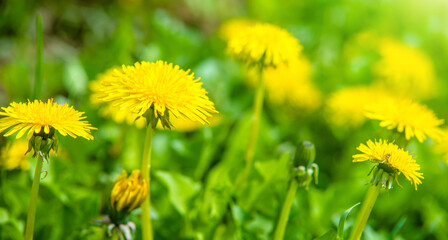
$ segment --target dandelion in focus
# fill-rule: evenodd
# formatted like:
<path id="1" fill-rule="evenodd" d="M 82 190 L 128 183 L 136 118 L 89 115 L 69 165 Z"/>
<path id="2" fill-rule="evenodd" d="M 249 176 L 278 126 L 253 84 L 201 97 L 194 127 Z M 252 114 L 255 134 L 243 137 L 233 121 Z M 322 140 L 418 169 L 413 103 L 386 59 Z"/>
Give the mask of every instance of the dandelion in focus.
<path id="1" fill-rule="evenodd" d="M 403 98 L 394 98 L 390 97 L 388 98 L 379 98 L 366 106 L 366 115 L 369 119 L 380 120 L 380 127 L 385 127 L 390 130 L 395 129 L 400 133 L 404 132 L 406 140 L 409 140 L 415 136 L 419 142 L 423 142 L 428 137 L 432 138 L 436 140 L 440 140 L 442 133 L 440 127 L 444 122 L 444 120 L 438 118 L 433 111 L 424 105 L 409 99 Z"/>
<path id="2" fill-rule="evenodd" d="M 148 120 L 148 124 L 151 123 L 154 129 L 160 119 L 163 126 L 169 128 L 172 126 L 170 122 L 170 115 L 179 118 L 185 118 L 200 122 L 204 124 L 208 123 L 207 118 L 211 116 L 211 113 L 216 113 L 214 105 L 209 99 L 207 95 L 207 91 L 203 88 L 200 79 L 195 79 L 193 72 L 181 70 L 179 66 L 160 61 L 154 63 L 146 62 L 137 63 L 133 66 L 123 66 L 122 71 L 115 71 L 111 77 L 103 80 L 101 85 L 104 95 L 100 98 L 104 101 L 110 101 L 112 105 L 124 110 L 135 113 L 138 117 L 145 116 Z"/>
<path id="3" fill-rule="evenodd" d="M 88 122 L 83 120 L 85 117 L 83 112 L 79 112 L 68 106 L 68 104 L 61 105 L 54 102 L 52 98 L 46 102 L 38 101 L 23 103 L 12 103 L 7 108 L 1 107 L 4 112 L 0 112 L 0 116 L 5 116 L 0 119 L 0 131 L 2 132 L 9 128 L 12 128 L 3 135 L 6 137 L 18 132 L 16 138 L 21 138 L 28 130 L 28 138 L 34 135 L 43 134 L 47 135 L 54 129 L 64 136 L 69 135 L 72 137 L 76 138 L 80 136 L 89 140 L 93 140 L 90 130 L 97 129 L 92 127 Z"/>
<path id="4" fill-rule="evenodd" d="M 420 99 L 432 98 L 436 95 L 438 86 L 432 62 L 424 53 L 419 50 L 396 40 L 390 38 L 386 38 L 379 42 L 379 53 L 381 57 L 380 61 L 375 65 L 373 71 L 378 77 L 375 84 L 381 85 L 385 88 L 401 96 Z"/>
<path id="5" fill-rule="evenodd" d="M 5 147 L 1 149 L 0 162 L 0 167 L 1 167 L 7 170 L 12 170 L 16 169 L 21 170 L 28 170 L 30 167 L 28 159 L 29 154 L 24 154 L 28 148 L 28 142 L 25 140 L 17 140 L 6 143 L 8 144 Z"/>
<path id="6" fill-rule="evenodd" d="M 408 152 L 394 144 L 381 139 L 374 142 L 370 140 L 367 141 L 367 145 L 362 144 L 356 149 L 363 153 L 354 155 L 353 156 L 353 162 L 358 162 L 369 161 L 376 164 L 373 168 L 370 174 L 372 174 L 371 185 L 362 204 L 353 228 L 350 235 L 350 240 L 356 240 L 360 238 L 379 193 L 381 188 L 391 189 L 394 181 L 398 182 L 398 175 L 403 174 L 408 181 L 417 189 L 417 185 L 422 183 L 423 175 L 420 171 L 420 166 L 409 152 Z"/>
<path id="7" fill-rule="evenodd" d="M 145 141 L 143 150 L 142 167 L 141 171 L 143 178 L 148 181 L 148 188 L 149 190 L 150 178 L 151 154 L 152 136 L 159 121 L 163 128 L 171 128 L 173 125 L 171 121 L 172 117 L 196 121 L 202 124 L 208 124 L 208 119 L 212 113 L 217 113 L 213 103 L 209 99 L 207 95 L 207 91 L 203 88 L 199 78 L 195 79 L 194 73 L 180 69 L 180 67 L 163 61 L 151 62 L 143 62 L 136 62 L 133 66 L 123 66 L 121 70 L 114 70 L 113 73 L 101 81 L 101 95 L 98 97 L 103 101 L 110 102 L 111 105 L 121 110 L 136 114 L 137 118 L 145 117 L 147 123 L 147 127 Z M 142 206 L 142 239 L 147 240 L 153 239 L 150 215 L 150 199 L 148 195 Z"/>
<path id="8" fill-rule="evenodd" d="M 389 189 L 392 187 L 392 182 L 398 178 L 396 177 L 402 173 L 408 181 L 409 180 L 417 190 L 417 184 L 421 184 L 421 179 L 423 179 L 422 173 L 420 173 L 420 165 L 416 163 L 415 159 L 406 151 L 394 144 L 381 140 L 373 142 L 369 140 L 366 145 L 362 144 L 356 149 L 362 152 L 362 154 L 353 155 L 353 162 L 370 161 L 377 164 L 375 167 L 373 175 L 372 184 L 379 184 Z"/>
<path id="9" fill-rule="evenodd" d="M 0 116 L 5 116 L 0 119 L 0 132 L 11 129 L 3 135 L 8 136 L 18 132 L 16 138 L 21 138 L 28 130 L 28 152 L 34 150 L 33 156 L 38 158 L 36 164 L 28 212 L 25 234 L 25 239 L 33 239 L 33 233 L 37 199 L 41 172 L 44 159 L 48 160 L 50 151 L 58 152 L 58 135 L 54 133 L 57 131 L 64 136 L 68 135 L 74 138 L 80 136 L 89 140 L 93 140 L 93 137 L 89 131 L 96 129 L 85 120 L 84 112 L 78 112 L 67 104 L 61 105 L 54 102 L 52 98 L 45 102 L 36 100 L 32 102 L 22 103 L 12 103 L 7 107 L 1 109 L 5 112 L 0 112 Z"/>

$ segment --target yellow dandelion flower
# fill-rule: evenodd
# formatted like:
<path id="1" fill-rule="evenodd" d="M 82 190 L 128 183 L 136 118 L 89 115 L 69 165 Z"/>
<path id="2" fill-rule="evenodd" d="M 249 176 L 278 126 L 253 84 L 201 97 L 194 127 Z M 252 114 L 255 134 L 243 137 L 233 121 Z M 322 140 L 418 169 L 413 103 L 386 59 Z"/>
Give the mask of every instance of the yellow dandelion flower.
<path id="1" fill-rule="evenodd" d="M 373 87 L 363 86 L 356 86 L 354 87 L 348 87 L 338 90 L 330 95 L 326 102 L 325 110 L 324 111 L 325 117 L 330 124 L 340 127 L 346 127 L 353 128 L 361 126 L 366 121 L 365 112 L 365 106 L 372 102 L 372 99 L 382 98 L 387 94 L 379 89 Z"/>
<path id="2" fill-rule="evenodd" d="M 416 160 L 406 151 L 394 144 L 381 139 L 378 141 L 373 142 L 370 140 L 367 141 L 367 145 L 362 144 L 356 149 L 362 152 L 362 154 L 353 155 L 353 162 L 370 161 L 374 163 L 378 163 L 377 168 L 382 170 L 396 180 L 396 176 L 402 173 L 408 181 L 409 180 L 417 190 L 417 185 L 422 183 L 423 175 L 420 171 L 420 165 L 416 163 Z"/>
<path id="3" fill-rule="evenodd" d="M 139 116 L 144 116 L 151 121 L 160 119 L 164 127 L 170 127 L 169 116 L 185 118 L 203 123 L 208 123 L 207 118 L 211 116 L 211 113 L 216 113 L 213 102 L 210 101 L 207 95 L 207 91 L 203 88 L 199 78 L 195 79 L 194 74 L 179 68 L 179 66 L 160 61 L 153 63 L 143 61 L 132 66 L 123 66 L 122 71 L 115 70 L 112 76 L 102 81 L 102 91 L 105 95 L 100 98 L 105 101 L 110 101 L 113 105 L 118 107 L 122 110 L 131 111 Z"/>
<path id="4" fill-rule="evenodd" d="M 311 81 L 312 67 L 310 62 L 302 57 L 298 60 L 294 61 L 289 65 L 282 65 L 276 68 L 266 68 L 263 72 L 263 79 L 266 89 L 268 101 L 275 105 L 290 107 L 294 109 L 298 109 L 310 111 L 319 107 L 321 102 L 321 94 Z M 256 77 L 252 78 L 255 82 Z"/>
<path id="5" fill-rule="evenodd" d="M 7 170 L 12 170 L 17 169 L 24 170 L 28 170 L 30 166 L 29 165 L 28 156 L 31 154 L 24 154 L 28 148 L 28 142 L 25 140 L 16 140 L 18 141 L 8 142 L 7 145 L 1 150 L 0 161 L 0 166 Z"/>
<path id="6" fill-rule="evenodd" d="M 109 102 L 105 102 L 101 99 L 104 97 L 104 93 L 102 91 L 102 82 L 109 78 L 113 77 L 114 71 L 120 71 L 119 68 L 114 67 L 107 70 L 103 73 L 98 76 L 96 80 L 90 82 L 89 85 L 91 91 L 90 100 L 93 106 L 101 106 L 99 112 L 104 117 L 109 117 L 116 122 L 122 124 L 120 123 L 126 122 L 129 126 L 134 124 L 139 128 L 143 128 L 146 124 L 146 120 L 144 117 L 140 117 L 135 113 L 125 110 L 117 111 L 116 107 Z"/>
<path id="7" fill-rule="evenodd" d="M 227 52 L 234 58 L 252 65 L 261 64 L 262 67 L 266 67 L 270 66 L 275 67 L 282 64 L 288 64 L 298 59 L 302 48 L 298 40 L 292 34 L 285 30 L 272 24 L 262 23 L 257 23 L 252 26 L 244 28 L 244 31 L 236 31 L 228 40 Z"/>
<path id="8" fill-rule="evenodd" d="M 89 140 L 93 140 L 93 136 L 90 134 L 90 130 L 97 129 L 92 127 L 87 121 L 81 121 L 86 118 L 83 112 L 79 112 L 68 106 L 68 104 L 61 105 L 54 102 L 52 98 L 45 102 L 35 100 L 34 102 L 20 103 L 13 102 L 7 108 L 1 107 L 5 112 L 0 112 L 0 116 L 5 116 L 0 119 L 0 133 L 10 128 L 12 128 L 3 135 L 6 137 L 18 132 L 16 138 L 20 138 L 28 130 L 28 139 L 35 134 L 40 134 L 42 129 L 44 134 L 50 134 L 50 130 L 54 128 L 63 136 L 69 135 L 75 138 L 78 136 L 85 138 Z"/>
<path id="9" fill-rule="evenodd" d="M 395 129 L 399 132 L 404 132 L 405 136 L 407 140 L 415 136 L 422 143 L 427 137 L 427 136 L 436 140 L 440 140 L 442 133 L 440 126 L 444 123 L 444 119 L 438 119 L 434 112 L 426 106 L 412 100 L 404 98 L 397 98 L 387 97 L 378 99 L 366 106 L 366 117 L 376 120 L 380 120 L 380 126 L 385 127 L 390 130 Z"/>
<path id="10" fill-rule="evenodd" d="M 221 38 L 227 41 L 232 38 L 235 34 L 238 34 L 245 31 L 245 29 L 250 27 L 254 25 L 256 23 L 255 22 L 248 19 L 242 18 L 235 18 L 224 21 L 218 30 L 218 33 Z"/>
<path id="11" fill-rule="evenodd" d="M 394 39 L 387 38 L 380 42 L 379 51 L 381 58 L 379 62 L 374 67 L 373 71 L 379 78 L 375 81 L 379 84 L 399 95 L 414 98 L 430 98 L 435 96 L 437 91 L 437 83 L 433 65 L 431 61 L 424 53 L 417 49 L 411 47 Z"/>
<path id="12" fill-rule="evenodd" d="M 129 178 L 127 178 L 127 173 L 124 169 L 121 175 L 117 178 L 114 184 L 113 188 L 111 192 L 111 206 L 118 212 L 124 211 L 129 212 L 136 208 L 140 206 L 148 195 L 149 185 L 147 180 L 143 178 L 140 170 L 134 170 Z"/>

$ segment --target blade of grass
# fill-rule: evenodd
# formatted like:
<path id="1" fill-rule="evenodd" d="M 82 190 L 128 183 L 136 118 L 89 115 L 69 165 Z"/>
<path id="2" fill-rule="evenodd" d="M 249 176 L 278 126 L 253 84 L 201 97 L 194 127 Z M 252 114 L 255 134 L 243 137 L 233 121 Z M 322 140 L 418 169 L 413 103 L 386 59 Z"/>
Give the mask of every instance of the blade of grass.
<path id="1" fill-rule="evenodd" d="M 342 214 L 340 218 L 338 227 L 337 232 L 337 240 L 343 240 L 345 222 L 348 216 L 348 215 L 351 211 L 351 210 L 361 204 L 359 202 L 348 209 Z"/>
<path id="2" fill-rule="evenodd" d="M 33 99 L 40 99 L 41 97 L 42 90 L 43 76 L 43 28 L 42 19 L 40 15 L 36 15 L 36 48 L 37 52 L 36 59 L 36 66 L 35 79 L 33 95 Z"/>

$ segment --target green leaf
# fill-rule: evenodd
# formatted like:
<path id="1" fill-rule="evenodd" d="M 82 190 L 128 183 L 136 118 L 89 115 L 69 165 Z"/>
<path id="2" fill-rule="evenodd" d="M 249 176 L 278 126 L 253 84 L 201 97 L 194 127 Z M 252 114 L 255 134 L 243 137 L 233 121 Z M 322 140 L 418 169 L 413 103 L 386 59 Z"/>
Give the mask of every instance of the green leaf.
<path id="1" fill-rule="evenodd" d="M 348 209 L 341 215 L 337 231 L 337 238 L 335 239 L 342 240 L 343 240 L 344 230 L 345 222 L 349 213 L 350 213 L 352 209 L 361 204 L 359 202 Z"/>
<path id="2" fill-rule="evenodd" d="M 332 229 L 330 230 L 323 235 L 315 239 L 316 240 L 335 240 L 337 236 L 336 231 L 335 229 Z"/>
<path id="3" fill-rule="evenodd" d="M 155 176 L 159 178 L 166 187 L 168 188 L 170 201 L 176 209 L 181 215 L 185 215 L 187 211 L 188 205 L 188 201 L 198 192 L 200 188 L 200 184 L 195 182 L 191 179 L 181 174 L 162 171 L 156 171 Z"/>
<path id="4" fill-rule="evenodd" d="M 64 82 L 65 86 L 70 93 L 76 95 L 81 95 L 85 94 L 87 88 L 88 78 L 88 77 L 81 63 L 78 58 L 73 58 L 66 63 L 64 71 Z"/>
<path id="5" fill-rule="evenodd" d="M 288 162 L 290 161 L 290 157 L 289 153 L 285 153 L 281 155 L 280 159 L 270 160 L 271 161 L 257 162 L 255 163 L 255 167 L 262 176 L 266 182 L 286 180 L 289 178 Z"/>
<path id="6" fill-rule="evenodd" d="M 3 224 L 9 221 L 9 216 L 8 211 L 4 208 L 0 208 L 0 224 Z"/>
<path id="7" fill-rule="evenodd" d="M 404 225 L 407 219 L 408 218 L 404 216 L 404 217 L 401 218 L 392 231 L 389 237 L 390 240 L 391 240 L 395 239 L 395 237 L 400 230 Z"/>

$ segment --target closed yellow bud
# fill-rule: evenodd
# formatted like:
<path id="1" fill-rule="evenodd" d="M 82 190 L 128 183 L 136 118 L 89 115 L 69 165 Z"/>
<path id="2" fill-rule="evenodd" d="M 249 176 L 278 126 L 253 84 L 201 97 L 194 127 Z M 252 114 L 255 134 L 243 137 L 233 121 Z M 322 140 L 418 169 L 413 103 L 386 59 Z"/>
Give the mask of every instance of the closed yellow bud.
<path id="1" fill-rule="evenodd" d="M 144 179 L 141 174 L 140 170 L 134 170 L 128 179 L 127 177 L 127 173 L 124 169 L 121 175 L 116 179 L 111 193 L 111 206 L 118 212 L 129 212 L 136 208 L 140 206 L 145 199 L 148 194 L 148 181 Z"/>

